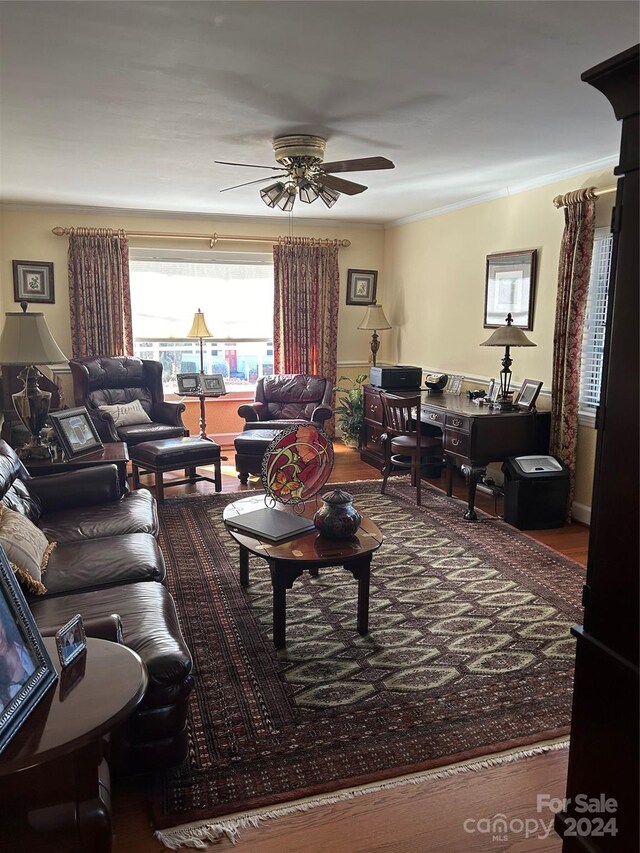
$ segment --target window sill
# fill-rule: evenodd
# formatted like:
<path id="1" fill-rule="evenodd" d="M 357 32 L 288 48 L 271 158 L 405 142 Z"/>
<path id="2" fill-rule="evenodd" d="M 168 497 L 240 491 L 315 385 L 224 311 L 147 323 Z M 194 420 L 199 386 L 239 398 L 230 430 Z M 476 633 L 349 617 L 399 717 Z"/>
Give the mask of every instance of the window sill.
<path id="1" fill-rule="evenodd" d="M 595 429 L 596 423 L 596 417 L 595 413 L 585 412 L 579 412 L 578 417 L 578 422 L 579 426 L 584 427 Z"/>

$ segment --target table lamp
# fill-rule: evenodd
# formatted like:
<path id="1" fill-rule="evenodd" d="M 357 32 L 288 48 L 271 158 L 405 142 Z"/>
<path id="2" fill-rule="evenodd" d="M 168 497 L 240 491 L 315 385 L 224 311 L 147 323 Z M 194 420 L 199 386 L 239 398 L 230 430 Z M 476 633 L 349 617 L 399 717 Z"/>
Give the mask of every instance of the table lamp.
<path id="1" fill-rule="evenodd" d="M 376 367 L 376 357 L 380 345 L 377 333 L 378 330 L 387 330 L 392 328 L 384 313 L 382 306 L 378 305 L 375 302 L 368 307 L 364 319 L 357 329 L 366 330 L 372 330 L 373 332 L 370 345 L 372 354 L 372 364 Z"/>
<path id="2" fill-rule="evenodd" d="M 27 314 L 27 302 L 20 302 L 22 312 L 10 312 L 5 314 L 5 323 L 0 339 L 0 365 L 19 364 L 26 365 L 18 376 L 24 384 L 22 390 L 12 395 L 13 404 L 19 419 L 31 435 L 30 441 L 16 452 L 22 460 L 50 458 L 51 452 L 49 447 L 42 442 L 40 435 L 49 413 L 51 397 L 51 392 L 41 390 L 38 385 L 38 376 L 41 372 L 37 369 L 36 364 L 54 364 L 67 363 L 68 359 L 60 349 L 51 334 L 43 314 L 38 312 Z"/>
<path id="3" fill-rule="evenodd" d="M 512 360 L 510 356 L 510 347 L 529 347 L 538 345 L 529 339 L 519 327 L 514 327 L 511 312 L 506 317 L 506 326 L 497 328 L 486 341 L 482 342 L 480 346 L 496 346 L 505 347 L 505 353 L 501 362 L 502 366 L 500 373 L 500 388 L 496 402 L 501 410 L 509 410 L 514 408 L 512 401 L 512 393 L 510 389 Z"/>

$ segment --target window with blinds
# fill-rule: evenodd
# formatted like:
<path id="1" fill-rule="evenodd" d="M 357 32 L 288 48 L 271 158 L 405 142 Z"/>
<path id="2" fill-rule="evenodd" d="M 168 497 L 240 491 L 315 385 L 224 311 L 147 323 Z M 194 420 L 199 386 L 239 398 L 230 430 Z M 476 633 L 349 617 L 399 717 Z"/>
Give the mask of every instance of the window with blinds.
<path id="1" fill-rule="evenodd" d="M 583 333 L 580 400 L 580 411 L 586 414 L 594 415 L 599 404 L 602 376 L 605 333 L 612 250 L 612 236 L 607 228 L 596 229 L 594 242 L 587 308 Z"/>

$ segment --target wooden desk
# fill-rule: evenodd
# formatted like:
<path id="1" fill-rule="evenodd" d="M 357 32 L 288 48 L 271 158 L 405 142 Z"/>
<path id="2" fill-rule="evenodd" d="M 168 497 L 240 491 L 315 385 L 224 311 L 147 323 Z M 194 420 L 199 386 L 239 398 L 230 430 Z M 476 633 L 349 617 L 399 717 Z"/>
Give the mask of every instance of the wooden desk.
<path id="1" fill-rule="evenodd" d="M 454 466 L 460 466 L 469 479 L 468 506 L 463 517 L 470 522 L 478 519 L 474 508 L 477 483 L 489 463 L 505 461 L 506 457 L 548 452 L 550 421 L 550 412 L 500 411 L 475 404 L 464 395 L 457 396 L 448 394 L 434 395 L 422 392 L 421 419 L 423 423 L 440 429 L 443 435 L 443 444 L 447 467 L 447 495 L 452 495 L 452 477 Z M 381 439 L 383 433 L 380 389 L 365 385 L 365 431 L 361 456 L 364 461 L 381 468 L 383 459 Z M 397 396 L 410 396 L 416 392 L 399 391 Z"/>
<path id="2" fill-rule="evenodd" d="M 0 799 L 3 815 L 0 824 L 0 850 L 63 851 L 73 853 L 109 853 L 112 844 L 109 771 L 104 755 L 103 737 L 119 724 L 127 719 L 144 694 L 148 681 L 146 668 L 137 654 L 125 646 L 89 637 L 87 641 L 87 652 L 62 672 L 58 681 L 41 701 L 0 756 Z M 54 638 L 44 638 L 45 647 L 59 671 Z"/>
<path id="3" fill-rule="evenodd" d="M 120 442 L 109 442 L 104 444 L 103 448 L 97 451 L 71 459 L 66 459 L 59 451 L 53 460 L 26 460 L 24 463 L 31 476 L 37 476 L 60 473 L 98 465 L 116 464 L 118 470 L 121 492 L 124 493 L 127 489 L 127 464 L 129 460 L 128 449 L 126 443 Z"/>

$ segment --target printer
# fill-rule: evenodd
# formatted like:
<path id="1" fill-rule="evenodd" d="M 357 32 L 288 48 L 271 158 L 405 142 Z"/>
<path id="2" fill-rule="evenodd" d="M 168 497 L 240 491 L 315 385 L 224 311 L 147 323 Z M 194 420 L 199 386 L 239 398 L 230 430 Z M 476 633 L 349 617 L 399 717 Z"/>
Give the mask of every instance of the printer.
<path id="1" fill-rule="evenodd" d="M 413 366 L 401 365 L 392 365 L 381 364 L 370 368 L 370 382 L 371 386 L 387 390 L 419 390 L 422 382 L 422 368 Z"/>

